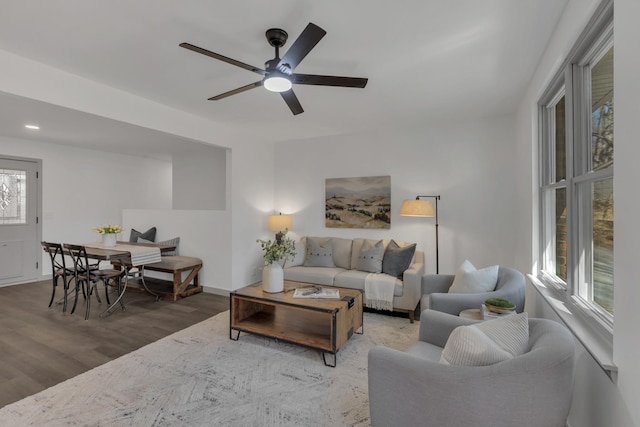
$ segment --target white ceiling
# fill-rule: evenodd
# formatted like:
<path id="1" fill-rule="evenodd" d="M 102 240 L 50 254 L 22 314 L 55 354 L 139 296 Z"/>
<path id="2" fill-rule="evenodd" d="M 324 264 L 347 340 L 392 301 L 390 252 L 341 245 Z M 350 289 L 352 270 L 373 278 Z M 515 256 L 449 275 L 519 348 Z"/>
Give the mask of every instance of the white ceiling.
<path id="1" fill-rule="evenodd" d="M 297 139 L 354 132 L 379 126 L 446 120 L 456 117 L 507 113 L 515 108 L 568 0 L 405 0 L 393 2 L 378 0 L 237 0 L 233 1 L 175 0 L 46 1 L 38 0 L 0 0 L 0 49 L 11 52 L 193 114 L 265 135 L 274 140 Z M 270 27 L 281 27 L 290 34 L 285 51 L 310 21 L 325 29 L 328 33 L 295 70 L 301 73 L 369 77 L 366 89 L 307 86 L 293 86 L 305 112 L 294 117 L 278 94 L 258 88 L 218 101 L 206 101 L 210 97 L 261 79 L 259 75 L 178 47 L 179 42 L 187 42 L 261 68 L 274 54 L 263 33 Z M 10 131 L 9 120 L 30 121 L 34 112 L 49 118 L 36 139 L 87 145 L 100 149 L 107 144 L 112 151 L 129 150 L 133 154 L 145 151 L 145 140 L 158 144 L 158 132 L 10 95 L 0 93 L 0 134 L 25 138 L 24 130 Z M 165 148 L 169 152 L 186 140 L 168 136 Z"/>

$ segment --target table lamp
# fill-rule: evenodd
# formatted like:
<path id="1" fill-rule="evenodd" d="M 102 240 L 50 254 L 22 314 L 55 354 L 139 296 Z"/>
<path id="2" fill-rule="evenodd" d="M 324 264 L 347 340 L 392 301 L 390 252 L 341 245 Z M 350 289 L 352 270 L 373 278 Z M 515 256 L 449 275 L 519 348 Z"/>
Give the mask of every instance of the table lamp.
<path id="1" fill-rule="evenodd" d="M 292 227 L 292 215 L 284 215 L 281 213 L 277 215 L 270 215 L 268 219 L 268 227 L 270 231 L 275 231 L 276 233 L 275 237 L 277 242 L 280 243 L 284 232 Z"/>

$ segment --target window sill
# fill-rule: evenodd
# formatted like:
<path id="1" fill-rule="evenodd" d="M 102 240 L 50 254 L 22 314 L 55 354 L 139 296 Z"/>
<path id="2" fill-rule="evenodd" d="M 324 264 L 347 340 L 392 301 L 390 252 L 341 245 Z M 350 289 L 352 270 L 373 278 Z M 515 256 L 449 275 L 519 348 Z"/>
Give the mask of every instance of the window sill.
<path id="1" fill-rule="evenodd" d="M 570 298 L 564 290 L 560 289 L 556 285 L 542 277 L 538 277 L 528 274 L 528 278 L 534 287 L 542 297 L 599 365 L 614 383 L 617 379 L 617 367 L 613 362 L 613 356 L 612 333 L 600 324 Z"/>

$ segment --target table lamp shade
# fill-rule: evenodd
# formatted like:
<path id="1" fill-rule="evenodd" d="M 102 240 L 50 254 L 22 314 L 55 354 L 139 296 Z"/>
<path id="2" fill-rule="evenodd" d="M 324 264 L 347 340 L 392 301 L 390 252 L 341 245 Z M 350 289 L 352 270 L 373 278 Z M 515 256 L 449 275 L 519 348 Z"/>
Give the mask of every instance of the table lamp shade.
<path id="1" fill-rule="evenodd" d="M 284 215 L 280 214 L 278 215 L 270 215 L 268 219 L 268 226 L 270 231 L 276 231 L 278 232 L 286 230 L 291 229 L 292 225 L 292 215 Z"/>
<path id="2" fill-rule="evenodd" d="M 425 217 L 433 217 L 435 216 L 433 203 L 429 200 L 408 199 L 403 201 L 400 211 L 400 216 Z"/>

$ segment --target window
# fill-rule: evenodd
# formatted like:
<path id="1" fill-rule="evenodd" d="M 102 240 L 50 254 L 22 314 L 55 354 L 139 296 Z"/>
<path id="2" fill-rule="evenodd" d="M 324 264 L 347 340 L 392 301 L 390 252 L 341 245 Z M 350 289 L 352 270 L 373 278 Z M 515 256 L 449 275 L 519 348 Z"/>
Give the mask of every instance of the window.
<path id="1" fill-rule="evenodd" d="M 564 69 L 553 81 L 540 102 L 540 172 L 541 268 L 543 275 L 566 290 L 573 298 L 592 315 L 612 327 L 614 314 L 613 295 L 614 290 L 613 269 L 613 220 L 614 198 L 613 187 L 614 145 L 613 24 L 611 16 L 607 15 L 591 29 L 573 50 Z"/>
<path id="2" fill-rule="evenodd" d="M 0 169 L 0 225 L 11 224 L 26 224 L 26 171 L 18 170 Z"/>

